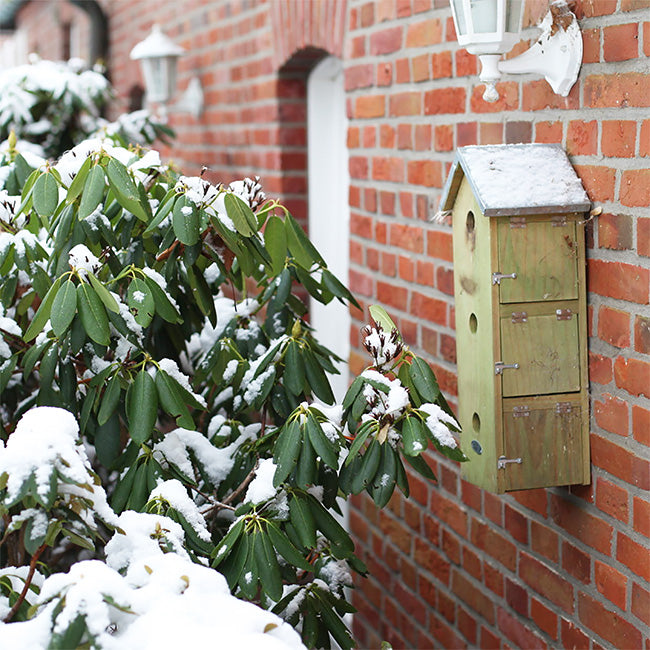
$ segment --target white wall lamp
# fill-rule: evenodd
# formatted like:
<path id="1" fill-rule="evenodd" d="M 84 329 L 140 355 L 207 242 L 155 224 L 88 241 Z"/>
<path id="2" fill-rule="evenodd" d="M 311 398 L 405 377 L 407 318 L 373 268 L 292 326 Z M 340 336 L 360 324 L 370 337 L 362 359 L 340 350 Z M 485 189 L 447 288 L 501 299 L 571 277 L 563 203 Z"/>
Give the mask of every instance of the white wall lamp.
<path id="1" fill-rule="evenodd" d="M 147 102 L 161 104 L 165 112 L 167 106 L 176 89 L 176 73 L 178 58 L 183 54 L 184 50 L 163 33 L 158 25 L 154 24 L 151 32 L 145 39 L 134 46 L 130 54 L 131 59 L 140 61 L 142 71 L 144 79 Z M 197 120 L 203 111 L 204 101 L 203 91 L 198 77 L 192 77 L 185 92 L 174 105 L 169 108 L 174 110 L 190 112 Z"/>
<path id="2" fill-rule="evenodd" d="M 539 26 L 542 31 L 536 43 L 523 54 L 508 60 L 501 60 L 501 55 L 507 53 L 520 39 L 524 0 L 450 0 L 459 45 L 472 54 L 478 55 L 481 65 L 480 80 L 486 84 L 483 100 L 494 103 L 499 97 L 495 85 L 502 73 L 511 74 L 533 73 L 543 75 L 556 94 L 566 97 L 577 78 L 582 60 L 583 45 L 581 32 L 575 15 L 569 10 L 565 0 L 557 0 L 551 4 L 548 12 Z"/>

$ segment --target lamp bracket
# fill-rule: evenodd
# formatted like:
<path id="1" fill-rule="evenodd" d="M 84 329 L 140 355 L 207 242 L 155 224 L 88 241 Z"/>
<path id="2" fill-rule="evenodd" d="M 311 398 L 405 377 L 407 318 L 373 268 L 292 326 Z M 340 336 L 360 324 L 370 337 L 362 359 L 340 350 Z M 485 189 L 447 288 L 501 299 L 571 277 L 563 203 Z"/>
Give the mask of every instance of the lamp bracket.
<path id="1" fill-rule="evenodd" d="M 527 51 L 516 57 L 506 60 L 499 60 L 493 55 L 484 55 L 480 57 L 482 64 L 481 80 L 487 84 L 484 96 L 485 101 L 495 101 L 499 98 L 494 85 L 501 73 L 510 74 L 540 74 L 545 78 L 556 94 L 566 97 L 577 79 L 582 60 L 583 44 L 581 32 L 576 18 L 563 0 L 553 3 L 539 26 L 542 31 L 536 42 Z"/>

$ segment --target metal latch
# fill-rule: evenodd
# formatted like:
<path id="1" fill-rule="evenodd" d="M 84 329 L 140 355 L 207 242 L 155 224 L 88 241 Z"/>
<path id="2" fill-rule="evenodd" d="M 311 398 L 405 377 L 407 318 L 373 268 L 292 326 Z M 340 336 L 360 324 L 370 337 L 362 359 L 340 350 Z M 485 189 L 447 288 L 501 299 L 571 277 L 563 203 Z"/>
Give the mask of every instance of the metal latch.
<path id="1" fill-rule="evenodd" d="M 528 319 L 527 316 L 527 312 L 523 311 L 521 312 L 512 312 L 511 318 L 511 322 L 516 324 L 517 323 L 526 323 Z"/>
<path id="2" fill-rule="evenodd" d="M 526 405 L 513 406 L 512 416 L 515 418 L 522 417 L 530 417 L 530 408 Z"/>
<path id="3" fill-rule="evenodd" d="M 569 414 L 573 411 L 573 406 L 571 402 L 557 402 L 555 406 L 555 413 L 559 415 L 565 414 Z"/>
<path id="4" fill-rule="evenodd" d="M 504 274 L 497 272 L 492 272 L 492 284 L 500 284 L 502 279 L 517 279 L 517 273 Z"/>
<path id="5" fill-rule="evenodd" d="M 557 309 L 556 312 L 556 317 L 558 321 L 567 320 L 571 320 L 572 316 L 573 313 L 571 309 Z"/>
<path id="6" fill-rule="evenodd" d="M 507 464 L 514 463 L 518 464 L 522 464 L 522 457 L 512 459 L 508 459 L 504 456 L 500 456 L 497 460 L 497 469 L 506 469 Z"/>
<path id="7" fill-rule="evenodd" d="M 503 370 L 508 369 L 519 369 L 519 363 L 507 364 L 499 361 L 495 363 L 495 375 L 498 375 L 502 374 Z"/>

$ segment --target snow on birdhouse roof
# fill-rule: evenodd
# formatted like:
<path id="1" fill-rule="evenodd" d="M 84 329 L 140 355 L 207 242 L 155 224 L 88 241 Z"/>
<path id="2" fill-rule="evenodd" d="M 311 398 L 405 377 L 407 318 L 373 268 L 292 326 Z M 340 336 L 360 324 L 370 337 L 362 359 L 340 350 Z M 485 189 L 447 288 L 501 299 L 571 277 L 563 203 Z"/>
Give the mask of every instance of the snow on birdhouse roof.
<path id="1" fill-rule="evenodd" d="M 581 182 L 562 147 L 556 144 L 536 144 L 469 146 L 459 148 L 443 191 L 440 207 L 441 211 L 451 210 L 463 176 L 467 178 L 483 214 L 487 217 L 566 212 L 583 212 L 588 210 L 591 204 Z"/>

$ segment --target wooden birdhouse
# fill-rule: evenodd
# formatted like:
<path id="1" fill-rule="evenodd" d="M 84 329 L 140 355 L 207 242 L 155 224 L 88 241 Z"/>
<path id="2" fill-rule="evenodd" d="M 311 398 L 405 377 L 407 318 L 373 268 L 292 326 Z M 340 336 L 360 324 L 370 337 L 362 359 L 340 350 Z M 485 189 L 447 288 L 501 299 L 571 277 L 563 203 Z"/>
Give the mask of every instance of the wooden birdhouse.
<path id="1" fill-rule="evenodd" d="M 471 461 L 461 466 L 465 480 L 496 493 L 530 488 L 590 483 L 584 218 L 591 204 L 579 179 L 560 145 L 518 144 L 494 146 L 471 146 L 459 148 L 442 196 L 441 210 L 452 212 L 459 405 L 462 448 Z"/>

